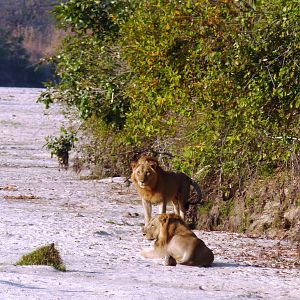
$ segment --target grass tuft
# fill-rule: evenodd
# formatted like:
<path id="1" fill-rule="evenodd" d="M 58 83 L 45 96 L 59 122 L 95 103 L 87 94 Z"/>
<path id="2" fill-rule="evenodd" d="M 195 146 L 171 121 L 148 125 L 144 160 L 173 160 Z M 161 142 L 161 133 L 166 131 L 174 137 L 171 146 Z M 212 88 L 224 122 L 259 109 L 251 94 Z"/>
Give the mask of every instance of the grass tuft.
<path id="1" fill-rule="evenodd" d="M 46 265 L 51 266 L 60 271 L 66 272 L 66 269 L 62 260 L 60 256 L 59 252 L 55 247 L 53 242 L 52 244 L 44 246 L 41 247 L 35 250 L 30 253 L 23 256 L 22 257 L 16 264 L 19 265 Z"/>

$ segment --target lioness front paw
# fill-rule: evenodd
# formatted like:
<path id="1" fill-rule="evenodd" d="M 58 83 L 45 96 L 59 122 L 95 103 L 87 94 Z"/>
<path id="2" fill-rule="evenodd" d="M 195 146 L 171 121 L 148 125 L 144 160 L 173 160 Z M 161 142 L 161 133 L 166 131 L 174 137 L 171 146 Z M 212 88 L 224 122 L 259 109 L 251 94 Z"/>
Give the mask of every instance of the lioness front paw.
<path id="1" fill-rule="evenodd" d="M 176 266 L 177 264 L 176 260 L 171 256 L 166 256 L 164 261 L 164 265 L 167 266 Z"/>
<path id="2" fill-rule="evenodd" d="M 153 251 L 152 248 L 143 248 L 140 252 L 139 254 L 141 254 L 139 255 L 145 258 L 151 258 L 151 255 Z"/>

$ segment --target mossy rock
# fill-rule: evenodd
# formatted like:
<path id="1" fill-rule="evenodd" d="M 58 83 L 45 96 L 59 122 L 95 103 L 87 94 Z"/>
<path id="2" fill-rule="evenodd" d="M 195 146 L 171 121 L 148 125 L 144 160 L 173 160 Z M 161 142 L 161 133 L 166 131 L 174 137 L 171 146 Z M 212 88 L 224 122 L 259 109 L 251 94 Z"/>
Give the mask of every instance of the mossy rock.
<path id="1" fill-rule="evenodd" d="M 44 265 L 51 266 L 60 271 L 66 271 L 66 269 L 62 260 L 60 256 L 59 252 L 55 247 L 53 242 L 52 244 L 40 247 L 32 252 L 23 256 L 22 257 L 16 264 L 17 265 Z"/>

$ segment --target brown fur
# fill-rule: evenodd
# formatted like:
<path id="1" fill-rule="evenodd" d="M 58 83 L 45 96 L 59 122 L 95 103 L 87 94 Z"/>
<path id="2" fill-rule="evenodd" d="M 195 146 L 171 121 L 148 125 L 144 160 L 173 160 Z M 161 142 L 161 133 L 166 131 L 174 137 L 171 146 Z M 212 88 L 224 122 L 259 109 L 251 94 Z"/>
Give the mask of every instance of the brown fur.
<path id="1" fill-rule="evenodd" d="M 213 252 L 206 246 L 204 242 L 200 239 L 189 229 L 181 218 L 181 217 L 175 214 L 160 214 L 151 220 L 151 222 L 144 228 L 146 238 L 151 240 L 155 238 L 155 243 L 153 248 L 142 250 L 141 255 L 147 258 L 165 258 L 165 265 L 176 265 L 176 263 L 194 266 L 210 266 L 214 259 Z"/>
<path id="2" fill-rule="evenodd" d="M 152 204 L 159 204 L 159 213 L 166 213 L 166 206 L 168 202 L 172 201 L 175 213 L 184 219 L 186 210 L 189 204 L 188 201 L 190 193 L 190 185 L 193 185 L 199 195 L 201 195 L 201 190 L 197 183 L 186 175 L 182 173 L 168 172 L 163 170 L 156 159 L 146 156 L 142 156 L 138 161 L 131 164 L 132 170 L 131 180 L 132 180 L 138 192 L 141 197 L 144 210 L 145 225 L 147 225 L 151 218 Z"/>

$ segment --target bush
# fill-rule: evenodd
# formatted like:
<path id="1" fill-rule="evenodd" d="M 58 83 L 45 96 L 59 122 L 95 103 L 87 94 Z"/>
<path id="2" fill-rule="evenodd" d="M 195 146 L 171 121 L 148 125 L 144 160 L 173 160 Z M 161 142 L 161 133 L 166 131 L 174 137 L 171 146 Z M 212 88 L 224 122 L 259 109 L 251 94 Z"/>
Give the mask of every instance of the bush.
<path id="1" fill-rule="evenodd" d="M 235 185 L 241 186 L 244 178 L 257 174 L 272 173 L 279 167 L 297 166 L 299 158 L 299 114 L 300 110 L 299 85 L 299 67 L 296 62 L 299 61 L 299 7 L 295 1 L 258 1 L 256 8 L 245 2 L 225 1 L 187 1 L 183 2 L 150 0 L 139 2 L 133 14 L 122 28 L 122 53 L 134 75 L 127 92 L 131 105 L 126 121 L 126 128 L 132 142 L 139 143 L 146 138 L 160 141 L 160 147 L 175 155 L 174 166 L 189 173 L 199 174 L 203 178 L 213 178 L 221 192 Z M 206 172 L 200 172 L 204 167 Z"/>
<path id="2" fill-rule="evenodd" d="M 47 106 L 55 101 L 65 104 L 71 109 L 75 108 L 82 123 L 81 129 L 90 136 L 83 148 L 90 149 L 86 154 L 91 160 L 104 166 L 108 161 L 115 166 L 113 174 L 124 175 L 124 168 L 118 168 L 124 161 L 121 153 L 129 153 L 128 159 L 140 151 L 150 149 L 157 153 L 171 153 L 173 157 L 166 162 L 171 167 L 192 174 L 204 183 L 207 192 L 216 194 L 224 200 L 231 198 L 237 189 L 242 189 L 245 179 L 254 176 L 269 176 L 278 168 L 298 170 L 299 166 L 300 129 L 299 66 L 299 6 L 294 0 L 256 1 L 251 2 L 230 0 L 212 1 L 205 0 L 185 1 L 152 0 L 96 1 L 71 0 L 55 9 L 57 18 L 63 27 L 71 31 L 57 56 L 50 60 L 57 65 L 57 74 L 62 79 L 58 84 L 50 85 L 45 97 L 41 99 Z"/>
<path id="3" fill-rule="evenodd" d="M 46 142 L 47 143 L 43 146 L 47 148 L 46 149 L 50 150 L 51 156 L 52 158 L 54 154 L 56 156 L 57 156 L 59 163 L 67 169 L 68 168 L 69 158 L 69 151 L 73 148 L 75 143 L 77 140 L 76 136 L 74 132 L 69 132 L 64 128 L 62 127 L 60 131 L 60 137 L 48 136 L 45 138 Z"/>
<path id="4" fill-rule="evenodd" d="M 22 258 L 15 264 L 20 265 L 44 265 L 51 266 L 55 268 L 60 271 L 66 271 L 66 269 L 60 256 L 59 252 L 55 247 L 53 243 L 52 244 L 44 246 L 41 247 L 26 255 L 22 256 Z"/>

